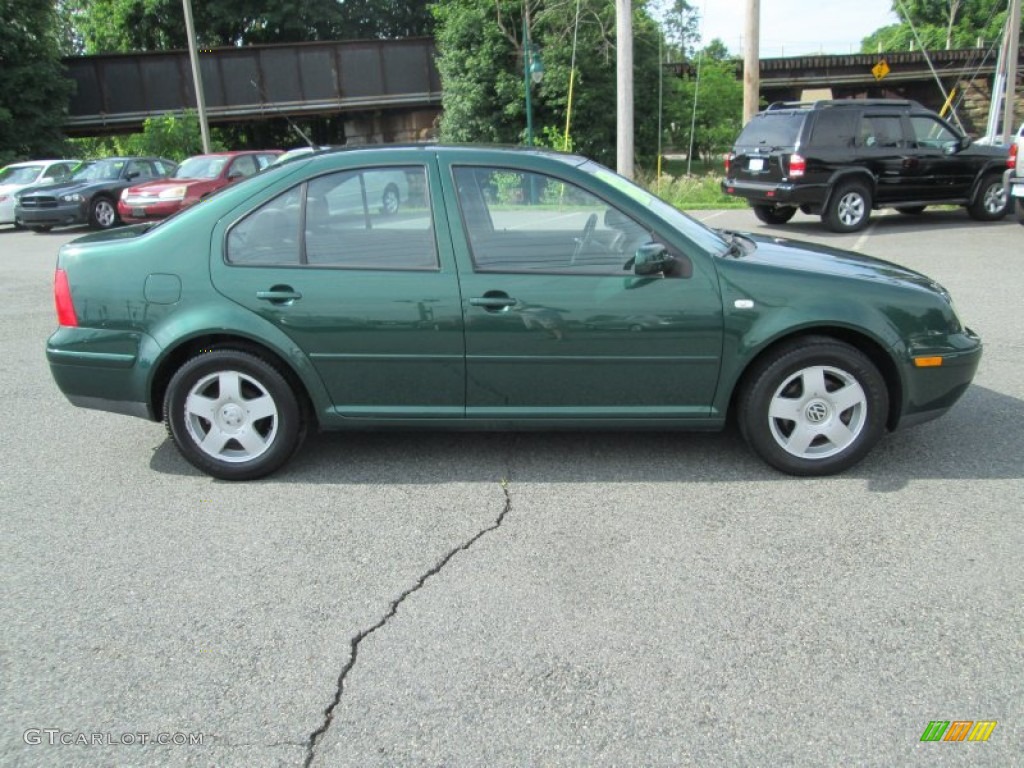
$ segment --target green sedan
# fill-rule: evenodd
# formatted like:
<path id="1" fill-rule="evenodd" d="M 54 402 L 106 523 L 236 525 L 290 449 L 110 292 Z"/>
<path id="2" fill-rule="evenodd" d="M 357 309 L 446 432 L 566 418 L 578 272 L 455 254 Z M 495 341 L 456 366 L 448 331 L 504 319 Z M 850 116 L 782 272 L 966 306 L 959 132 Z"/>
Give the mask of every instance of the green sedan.
<path id="1" fill-rule="evenodd" d="M 770 466 L 798 476 L 841 472 L 863 458 L 886 431 L 937 417 L 950 408 L 969 386 L 981 358 L 981 340 L 958 319 L 947 291 L 920 273 L 858 254 L 770 237 L 708 229 L 624 178 L 583 157 L 539 151 L 426 145 L 324 151 L 258 174 L 161 223 L 87 235 L 60 249 L 54 283 L 59 327 L 48 340 L 47 355 L 54 379 L 72 404 L 164 421 L 176 446 L 191 464 L 218 478 L 241 480 L 265 476 L 285 464 L 313 430 L 404 428 L 516 429 L 589 428 L 717 430 L 734 414 L 746 441 Z M 374 192 L 401 179 L 402 206 L 389 208 Z"/>

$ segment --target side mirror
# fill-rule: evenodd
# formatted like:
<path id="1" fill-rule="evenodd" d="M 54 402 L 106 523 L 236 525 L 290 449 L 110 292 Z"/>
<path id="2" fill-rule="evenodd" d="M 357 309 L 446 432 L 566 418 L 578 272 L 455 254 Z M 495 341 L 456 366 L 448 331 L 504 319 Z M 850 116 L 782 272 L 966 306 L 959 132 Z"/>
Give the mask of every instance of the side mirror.
<path id="1" fill-rule="evenodd" d="M 639 276 L 645 276 L 663 273 L 673 260 L 664 245 L 657 243 L 648 243 L 641 246 L 636 252 L 632 260 L 633 273 Z"/>

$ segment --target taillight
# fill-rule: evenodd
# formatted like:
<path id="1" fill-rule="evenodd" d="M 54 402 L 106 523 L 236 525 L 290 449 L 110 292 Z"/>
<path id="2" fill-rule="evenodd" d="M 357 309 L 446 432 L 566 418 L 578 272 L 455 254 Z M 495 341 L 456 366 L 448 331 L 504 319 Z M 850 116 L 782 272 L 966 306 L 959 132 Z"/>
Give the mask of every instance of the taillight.
<path id="1" fill-rule="evenodd" d="M 806 160 L 798 154 L 795 153 L 790 156 L 789 167 L 789 174 L 790 178 L 795 178 L 802 177 L 806 170 Z"/>
<path id="2" fill-rule="evenodd" d="M 70 289 L 66 273 L 63 269 L 58 268 L 55 273 L 54 286 L 54 297 L 58 322 L 60 326 L 77 327 L 78 323 L 73 303 Z"/>
<path id="3" fill-rule="evenodd" d="M 726 153 L 724 156 L 724 169 L 727 177 L 730 171 L 731 163 L 733 157 L 732 153 Z"/>
<path id="4" fill-rule="evenodd" d="M 1018 144 L 1016 143 L 1010 145 L 1009 153 L 1007 161 L 1007 167 L 1013 170 L 1016 166 L 1019 149 Z"/>

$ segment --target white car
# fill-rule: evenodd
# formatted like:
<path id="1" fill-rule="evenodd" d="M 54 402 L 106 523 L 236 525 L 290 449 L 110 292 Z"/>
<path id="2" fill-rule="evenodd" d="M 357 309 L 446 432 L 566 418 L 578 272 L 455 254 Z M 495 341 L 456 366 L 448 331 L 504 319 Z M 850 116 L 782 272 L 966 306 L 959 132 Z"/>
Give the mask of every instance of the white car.
<path id="1" fill-rule="evenodd" d="M 1010 147 L 1007 163 L 1008 167 L 1004 175 L 1004 184 L 1007 193 L 1015 202 L 1019 222 L 1024 226 L 1024 124 L 1022 124 L 1017 133 L 1014 142 Z"/>
<path id="2" fill-rule="evenodd" d="M 27 187 L 63 182 L 70 178 L 74 170 L 82 161 L 73 159 L 62 160 L 41 160 L 15 163 L 0 169 L 0 224 L 15 224 L 14 210 L 16 193 Z"/>

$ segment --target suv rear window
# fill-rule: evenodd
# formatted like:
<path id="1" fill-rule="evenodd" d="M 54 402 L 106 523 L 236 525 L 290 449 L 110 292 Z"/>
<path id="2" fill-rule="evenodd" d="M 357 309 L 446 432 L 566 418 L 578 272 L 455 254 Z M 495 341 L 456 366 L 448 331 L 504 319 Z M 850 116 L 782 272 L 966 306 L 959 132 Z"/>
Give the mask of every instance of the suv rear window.
<path id="1" fill-rule="evenodd" d="M 806 113 L 781 112 L 765 112 L 754 117 L 743 130 L 736 141 L 736 146 L 792 147 L 796 145 L 801 128 L 806 117 Z"/>

